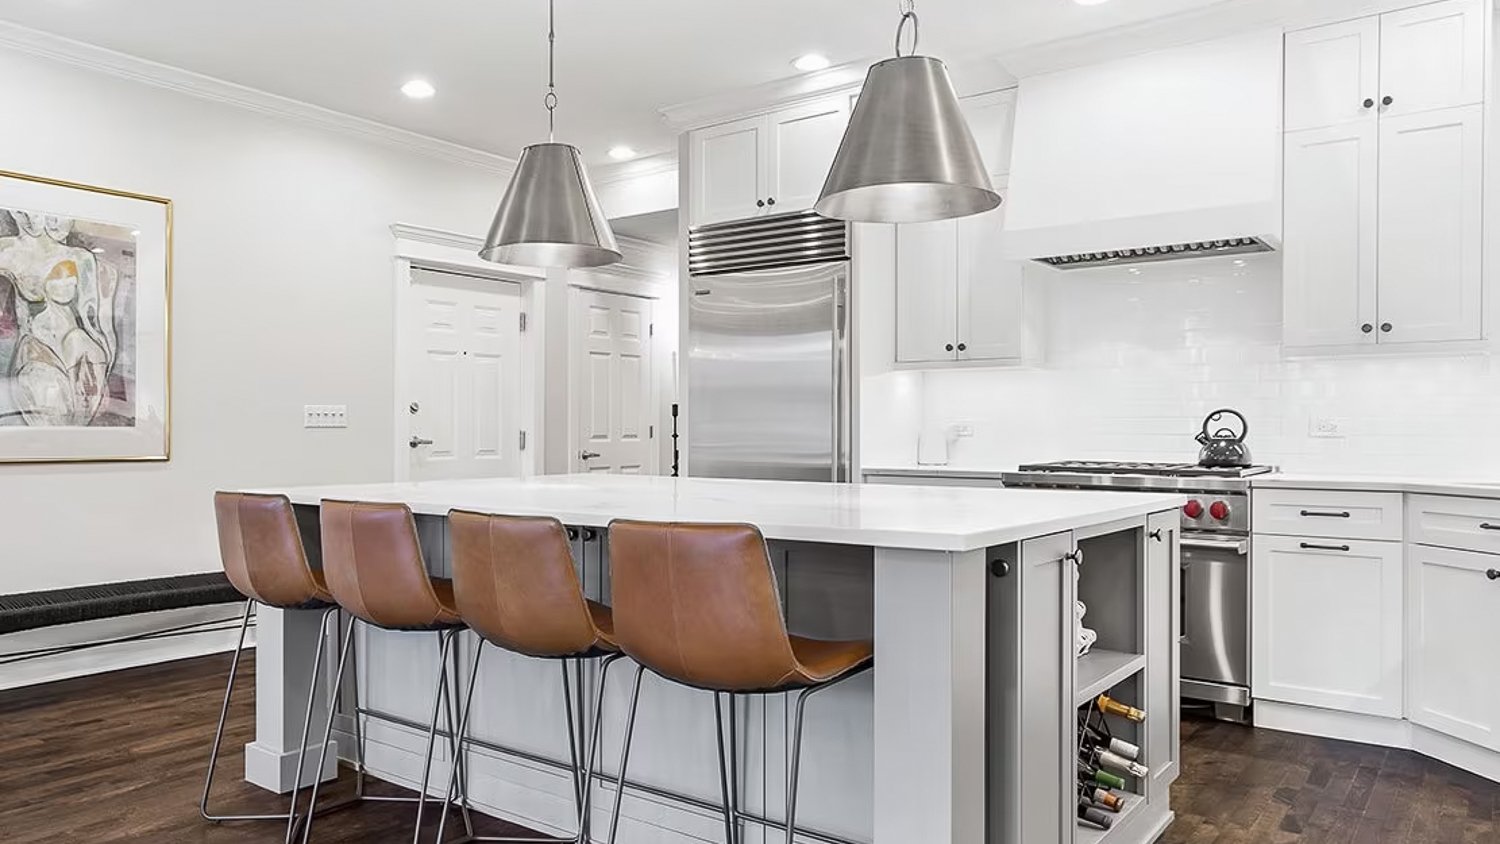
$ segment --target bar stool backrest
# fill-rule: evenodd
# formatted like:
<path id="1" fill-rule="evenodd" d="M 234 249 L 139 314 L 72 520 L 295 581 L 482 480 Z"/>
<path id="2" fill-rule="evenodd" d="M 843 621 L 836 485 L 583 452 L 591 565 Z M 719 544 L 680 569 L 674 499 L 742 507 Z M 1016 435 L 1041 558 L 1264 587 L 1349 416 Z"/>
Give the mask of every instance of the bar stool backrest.
<path id="1" fill-rule="evenodd" d="M 592 651 L 599 643 L 599 636 L 583 594 L 564 526 L 556 518 L 504 516 L 455 510 L 448 515 L 453 555 L 455 595 L 460 612 L 468 626 L 498 646 L 530 656 L 550 658 L 574 656 Z"/>
<path id="2" fill-rule="evenodd" d="M 315 604 L 322 593 L 311 571 L 290 501 L 282 495 L 264 495 L 221 491 L 215 494 L 214 502 L 221 558 L 225 573 L 233 586 L 248 598 L 273 607 L 292 608 Z"/>
<path id="3" fill-rule="evenodd" d="M 718 691 L 751 691 L 776 689 L 799 672 L 782 613 L 776 580 L 762 533 L 752 525 L 668 523 L 617 520 L 610 524 L 609 547 L 615 634 L 623 652 L 658 674 L 681 683 Z"/>
<path id="4" fill-rule="evenodd" d="M 412 513 L 405 504 L 324 500 L 321 504 L 321 536 L 324 572 L 331 592 L 341 607 L 368 623 L 391 629 L 428 629 L 441 622 L 445 615 L 425 566 Z"/>

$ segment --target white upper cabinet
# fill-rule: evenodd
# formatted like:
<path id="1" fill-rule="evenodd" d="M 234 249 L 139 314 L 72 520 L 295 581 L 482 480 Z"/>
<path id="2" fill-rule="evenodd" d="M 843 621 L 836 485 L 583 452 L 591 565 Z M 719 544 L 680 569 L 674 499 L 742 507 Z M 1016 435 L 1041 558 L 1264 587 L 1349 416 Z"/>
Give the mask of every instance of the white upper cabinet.
<path id="1" fill-rule="evenodd" d="M 1485 41 L 1483 0 L 1447 0 L 1380 16 L 1380 103 L 1384 113 L 1393 116 L 1480 103 L 1484 97 L 1484 49 Z"/>
<path id="2" fill-rule="evenodd" d="M 1010 360 L 1023 358 L 1024 350 L 1023 288 L 1022 263 L 1004 258 L 1001 247 L 1001 233 L 1004 227 L 1005 207 L 1004 203 L 997 209 L 957 221 L 957 342 L 954 347 L 958 360 Z"/>
<path id="3" fill-rule="evenodd" d="M 690 132 L 690 226 L 810 209 L 817 200 L 849 119 L 849 99 L 846 94 Z"/>
<path id="4" fill-rule="evenodd" d="M 897 227 L 896 254 L 897 279 L 896 292 L 896 360 L 902 363 L 922 363 L 955 360 L 957 339 L 958 225 L 954 220 L 928 223 L 904 224 Z"/>
<path id="5" fill-rule="evenodd" d="M 1481 339 L 1482 330 L 1481 308 L 1483 107 L 1477 105 L 1383 119 L 1380 126 L 1379 307 L 1381 342 L 1419 342 Z"/>
<path id="6" fill-rule="evenodd" d="M 1380 66 L 1379 49 L 1380 21 L 1373 17 L 1289 33 L 1286 38 L 1285 130 L 1292 131 L 1331 126 L 1358 120 L 1373 115 L 1379 98 Z"/>
<path id="7" fill-rule="evenodd" d="M 1007 181 L 1010 171 L 1017 89 L 1012 88 L 968 97 L 961 100 L 961 106 L 989 173 L 997 183 Z"/>
<path id="8" fill-rule="evenodd" d="M 1285 184 L 1283 225 L 1284 341 L 1291 346 L 1331 346 L 1375 343 L 1378 209 L 1377 198 L 1377 125 L 1370 120 L 1326 128 L 1287 134 L 1285 142 Z"/>

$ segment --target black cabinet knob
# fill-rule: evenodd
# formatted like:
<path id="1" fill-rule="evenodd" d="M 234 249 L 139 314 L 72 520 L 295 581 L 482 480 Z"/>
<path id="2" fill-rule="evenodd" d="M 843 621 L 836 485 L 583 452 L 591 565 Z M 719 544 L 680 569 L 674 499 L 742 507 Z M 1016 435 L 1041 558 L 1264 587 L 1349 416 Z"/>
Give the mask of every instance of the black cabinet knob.
<path id="1" fill-rule="evenodd" d="M 1386 322 L 1381 324 L 1380 328 L 1383 333 L 1390 333 L 1393 329 L 1393 324 Z"/>
<path id="2" fill-rule="evenodd" d="M 1392 96 L 1386 95 L 1381 101 L 1383 105 L 1388 106 L 1393 105 L 1394 100 Z"/>
<path id="3" fill-rule="evenodd" d="M 945 347 L 945 351 L 950 352 L 954 351 L 954 347 L 953 344 L 946 344 Z"/>
<path id="4" fill-rule="evenodd" d="M 1006 577 L 1010 571 L 1010 565 L 1008 561 L 1002 558 L 996 558 L 990 562 L 990 572 L 993 577 L 1000 578 Z"/>
<path id="5" fill-rule="evenodd" d="M 1366 98 L 1363 102 L 1363 108 L 1368 109 L 1374 107 L 1375 103 L 1373 98 Z"/>
<path id="6" fill-rule="evenodd" d="M 960 343 L 957 345 L 957 349 L 960 353 L 966 351 L 967 347 L 965 343 Z"/>
<path id="7" fill-rule="evenodd" d="M 1487 578 L 1492 581 L 1500 580 L 1500 570 L 1490 569 L 1486 573 Z"/>
<path id="8" fill-rule="evenodd" d="M 1361 331 L 1366 334 L 1372 333 L 1374 329 L 1373 325 L 1369 323 L 1364 323 L 1361 327 Z"/>
<path id="9" fill-rule="evenodd" d="M 766 204 L 765 200 L 757 200 L 756 205 L 761 208 L 765 208 Z"/>
<path id="10" fill-rule="evenodd" d="M 773 206 L 776 204 L 776 200 L 773 196 L 767 200 L 767 205 Z"/>

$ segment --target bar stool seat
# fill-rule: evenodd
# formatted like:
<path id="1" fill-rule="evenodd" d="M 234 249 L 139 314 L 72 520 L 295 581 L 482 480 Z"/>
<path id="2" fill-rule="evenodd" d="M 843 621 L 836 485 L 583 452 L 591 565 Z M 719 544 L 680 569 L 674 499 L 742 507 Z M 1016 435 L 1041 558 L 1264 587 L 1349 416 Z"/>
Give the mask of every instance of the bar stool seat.
<path id="1" fill-rule="evenodd" d="M 820 640 L 789 634 L 790 642 L 798 670 L 797 674 L 772 691 L 784 692 L 825 683 L 866 666 L 873 660 L 874 654 L 873 642 L 868 640 Z"/>

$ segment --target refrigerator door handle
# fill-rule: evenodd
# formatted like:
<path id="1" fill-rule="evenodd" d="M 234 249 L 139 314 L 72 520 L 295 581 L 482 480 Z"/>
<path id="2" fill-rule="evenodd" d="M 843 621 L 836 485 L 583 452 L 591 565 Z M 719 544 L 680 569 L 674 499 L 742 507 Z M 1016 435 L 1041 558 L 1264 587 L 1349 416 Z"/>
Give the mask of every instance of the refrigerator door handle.
<path id="1" fill-rule="evenodd" d="M 850 462 L 849 458 L 850 420 L 849 399 L 848 306 L 848 277 L 846 271 L 836 279 L 834 294 L 835 298 L 833 336 L 833 382 L 832 481 L 837 482 L 846 482 L 851 480 Z"/>

